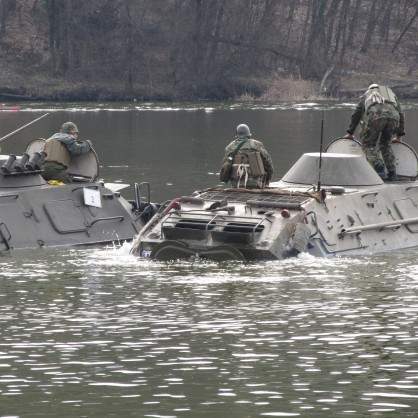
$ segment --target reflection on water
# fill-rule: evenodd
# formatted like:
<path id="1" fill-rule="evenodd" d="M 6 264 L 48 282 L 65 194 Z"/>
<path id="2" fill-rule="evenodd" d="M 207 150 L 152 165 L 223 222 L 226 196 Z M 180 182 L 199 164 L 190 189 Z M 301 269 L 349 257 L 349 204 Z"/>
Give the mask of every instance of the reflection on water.
<path id="1" fill-rule="evenodd" d="M 256 417 L 416 417 L 418 406 L 418 269 L 415 250 L 370 257 L 323 259 L 304 257 L 277 262 L 249 263 L 176 262 L 159 263 L 130 256 L 128 243 L 121 247 L 25 251 L 0 256 L 0 417 L 155 417 L 159 418 Z M 255 137 L 263 140 L 274 161 L 276 181 L 303 152 L 318 151 L 322 108 L 326 107 L 324 145 L 345 132 L 354 103 L 253 105 L 213 104 L 171 106 L 132 103 L 114 107 L 98 104 L 70 105 L 32 104 L 13 115 L 0 115 L 3 136 L 34 119 L 34 112 L 51 111 L 51 116 L 1 145 L 3 153 L 20 153 L 31 139 L 51 135 L 67 119 L 76 122 L 83 138 L 92 138 L 100 158 L 101 176 L 107 181 L 133 184 L 136 180 L 151 182 L 153 202 L 161 202 L 203 187 L 216 185 L 220 159 L 239 122 L 249 124 Z M 407 141 L 418 150 L 418 103 L 406 104 Z"/>
<path id="2" fill-rule="evenodd" d="M 287 417 L 382 416 L 413 417 L 418 407 L 418 353 L 417 349 L 418 273 L 413 252 L 372 257 L 325 260 L 307 257 L 278 262 L 252 263 L 173 262 L 158 263 L 129 256 L 129 244 L 120 248 L 77 249 L 20 253 L 1 257 L 0 327 L 2 338 L 0 345 L 0 416 L 24 416 L 54 417 L 59 416 L 230 417 L 259 416 Z"/>

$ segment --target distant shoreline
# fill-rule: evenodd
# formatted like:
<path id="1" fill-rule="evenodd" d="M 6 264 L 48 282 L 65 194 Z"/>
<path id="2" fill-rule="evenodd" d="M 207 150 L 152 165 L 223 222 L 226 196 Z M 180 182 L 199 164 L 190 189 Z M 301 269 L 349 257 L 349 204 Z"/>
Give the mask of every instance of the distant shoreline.
<path id="1" fill-rule="evenodd" d="M 168 92 L 152 95 L 144 95 L 140 86 L 129 92 L 114 86 L 87 83 L 80 81 L 72 83 L 57 79 L 26 79 L 26 83 L 19 84 L 0 79 L 0 102 L 11 102 L 15 103 L 28 101 L 58 102 L 62 101 L 91 102 L 101 101 L 114 102 L 128 102 L 135 101 L 139 103 L 150 102 L 165 102 L 169 103 L 232 101 L 244 102 L 249 101 L 271 102 L 313 100 L 317 101 L 358 99 L 373 79 L 380 84 L 390 86 L 399 99 L 418 99 L 418 80 L 408 79 L 391 79 L 373 74 L 343 78 L 341 87 L 335 95 L 330 94 L 326 91 L 320 92 L 319 83 L 300 79 L 272 77 L 268 80 L 259 80 L 258 94 L 251 94 L 247 93 L 231 97 L 226 95 L 217 96 L 211 93 L 206 96 L 191 95 L 186 97 Z"/>

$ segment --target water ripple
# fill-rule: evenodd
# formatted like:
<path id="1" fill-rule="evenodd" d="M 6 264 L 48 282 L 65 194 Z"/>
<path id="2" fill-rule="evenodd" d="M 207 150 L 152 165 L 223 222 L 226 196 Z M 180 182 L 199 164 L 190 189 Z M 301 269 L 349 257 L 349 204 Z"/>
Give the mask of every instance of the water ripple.
<path id="1" fill-rule="evenodd" d="M 282 262 L 244 263 L 198 263 L 182 262 L 158 263 L 131 256 L 127 245 L 106 248 L 42 251 L 34 257 L 32 252 L 0 258 L 0 332 L 0 390 L 2 414 L 28 416 L 36 408 L 43 417 L 93 415 L 133 416 L 140 409 L 142 416 L 204 417 L 209 416 L 283 416 L 317 417 L 346 415 L 354 417 L 388 413 L 411 418 L 418 407 L 418 353 L 416 349 L 418 300 L 415 253 L 350 259 L 340 258 L 328 260 L 303 257 Z"/>

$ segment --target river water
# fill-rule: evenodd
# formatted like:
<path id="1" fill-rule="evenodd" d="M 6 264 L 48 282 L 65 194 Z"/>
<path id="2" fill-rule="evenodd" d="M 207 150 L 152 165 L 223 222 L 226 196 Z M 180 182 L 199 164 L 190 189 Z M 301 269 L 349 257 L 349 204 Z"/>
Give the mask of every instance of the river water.
<path id="1" fill-rule="evenodd" d="M 416 250 L 353 258 L 321 259 L 303 255 L 296 259 L 258 263 L 154 262 L 129 255 L 129 243 L 117 243 L 103 247 L 23 251 L 0 255 L 0 417 L 154 417 L 158 418 L 255 417 L 417 417 L 418 413 L 418 271 Z M 146 104 L 23 104 L 20 113 L 0 113 L 0 137 L 46 113 L 50 115 L 1 144 L 2 154 L 21 153 L 31 139 L 51 136 L 65 120 L 77 123 L 81 138 L 91 139 L 100 158 L 100 177 L 109 182 L 150 182 L 153 201 L 160 202 L 208 186 L 219 185 L 217 174 L 224 150 L 239 123 L 248 123 L 255 137 L 263 140 L 275 163 L 275 180 L 279 180 L 303 152 L 314 152 L 345 133 L 355 102 L 337 103 L 285 103 L 278 105 L 230 104 L 166 105 Z M 407 122 L 407 142 L 418 150 L 418 102 L 405 103 Z M 134 192 L 129 186 L 123 192 L 130 199 Z"/>

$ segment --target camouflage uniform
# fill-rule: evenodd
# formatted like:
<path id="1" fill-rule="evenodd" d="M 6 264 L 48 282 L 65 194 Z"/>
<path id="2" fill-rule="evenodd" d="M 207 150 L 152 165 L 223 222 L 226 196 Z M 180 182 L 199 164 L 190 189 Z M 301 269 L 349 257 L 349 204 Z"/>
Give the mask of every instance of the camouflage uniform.
<path id="1" fill-rule="evenodd" d="M 396 98 L 396 103 L 382 102 L 384 103 L 374 103 L 365 110 L 365 106 L 366 94 L 361 97 L 356 108 L 351 117 L 351 123 L 346 133 L 353 135 L 357 126 L 363 118 L 360 134 L 360 138 L 362 143 L 362 147 L 367 159 L 374 168 L 380 175 L 384 175 L 384 165 L 389 173 L 396 173 L 396 161 L 391 146 L 391 141 L 392 135 L 405 136 L 404 127 L 404 114 L 401 106 Z M 379 146 L 383 160 L 379 157 L 376 146 L 380 136 Z"/>
<path id="2" fill-rule="evenodd" d="M 78 156 L 86 153 L 90 151 L 91 147 L 90 141 L 78 142 L 76 138 L 72 134 L 59 132 L 55 134 L 48 139 L 53 139 L 57 140 L 66 146 L 69 152 L 73 156 Z M 46 160 L 42 166 L 42 177 L 46 180 L 56 180 L 60 181 L 64 183 L 71 183 L 72 179 L 66 171 L 67 167 L 61 163 L 54 161 L 49 160 L 46 156 Z"/>
<path id="3" fill-rule="evenodd" d="M 257 151 L 259 152 L 264 165 L 264 169 L 266 173 L 266 177 L 264 181 L 265 184 L 268 184 L 273 174 L 274 169 L 272 160 L 265 148 L 262 142 L 251 138 L 247 138 L 243 146 L 238 150 L 238 155 L 246 154 L 248 151 L 252 152 Z M 225 148 L 225 156 L 222 162 L 223 163 L 227 161 L 229 154 L 231 154 L 246 137 L 238 136 Z M 244 187 L 249 188 L 260 188 L 260 179 L 252 176 L 250 174 L 247 182 Z M 233 178 L 229 180 L 231 181 L 232 187 L 236 188 L 238 185 L 239 179 Z M 240 186 L 242 183 L 240 181 Z"/>

